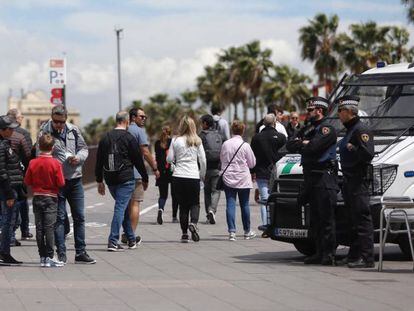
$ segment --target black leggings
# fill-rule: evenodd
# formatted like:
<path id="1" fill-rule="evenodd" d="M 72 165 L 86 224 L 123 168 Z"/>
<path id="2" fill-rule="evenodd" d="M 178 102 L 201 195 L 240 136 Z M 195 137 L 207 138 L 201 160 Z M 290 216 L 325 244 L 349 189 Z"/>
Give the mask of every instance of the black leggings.
<path id="1" fill-rule="evenodd" d="M 159 208 L 163 210 L 168 197 L 168 190 L 169 182 L 165 181 L 159 181 L 158 185 L 159 189 L 159 201 L 158 199 Z M 174 191 L 172 190 L 171 189 L 172 205 L 172 211 L 173 211 L 172 215 L 175 219 L 177 217 L 178 207 L 178 203 L 175 197 Z M 171 183 L 171 187 L 172 189 L 172 185 Z"/>
<path id="2" fill-rule="evenodd" d="M 198 179 L 185 178 L 177 177 L 173 177 L 172 182 L 173 192 L 179 206 L 179 211 L 180 223 L 183 234 L 187 233 L 189 222 L 189 216 L 191 217 L 190 222 L 194 224 L 198 223 L 200 207 L 199 205 L 200 187 L 200 180 Z"/>

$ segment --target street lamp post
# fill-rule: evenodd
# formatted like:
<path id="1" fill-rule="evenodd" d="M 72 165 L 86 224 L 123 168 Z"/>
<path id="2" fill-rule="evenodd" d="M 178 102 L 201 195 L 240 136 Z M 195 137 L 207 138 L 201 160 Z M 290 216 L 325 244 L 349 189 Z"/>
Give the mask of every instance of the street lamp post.
<path id="1" fill-rule="evenodd" d="M 119 107 L 119 111 L 123 110 L 122 109 L 122 102 L 121 83 L 121 73 L 120 54 L 120 35 L 123 30 L 124 29 L 118 28 L 116 26 L 115 30 L 117 39 L 117 56 L 118 82 L 118 89 Z"/>

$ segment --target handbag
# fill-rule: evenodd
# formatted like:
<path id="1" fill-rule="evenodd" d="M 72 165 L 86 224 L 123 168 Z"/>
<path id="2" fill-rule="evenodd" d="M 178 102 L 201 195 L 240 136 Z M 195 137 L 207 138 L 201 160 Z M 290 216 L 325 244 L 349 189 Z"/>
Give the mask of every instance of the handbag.
<path id="1" fill-rule="evenodd" d="M 243 142 L 238 148 L 237 150 L 230 161 L 226 167 L 220 175 L 217 182 L 216 189 L 217 190 L 224 190 L 224 185 L 223 176 L 225 172 L 229 166 L 232 162 L 238 152 L 242 146 L 245 142 Z"/>

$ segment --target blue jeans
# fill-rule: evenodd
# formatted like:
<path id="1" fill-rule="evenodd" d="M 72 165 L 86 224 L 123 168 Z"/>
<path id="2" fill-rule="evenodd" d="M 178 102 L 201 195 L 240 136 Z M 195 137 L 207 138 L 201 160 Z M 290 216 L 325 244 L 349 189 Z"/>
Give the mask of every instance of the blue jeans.
<path id="1" fill-rule="evenodd" d="M 135 241 L 135 235 L 132 229 L 130 220 L 129 215 L 127 211 L 129 202 L 132 195 L 135 189 L 135 180 L 131 180 L 121 184 L 108 186 L 111 194 L 115 201 L 114 209 L 114 213 L 111 224 L 110 234 L 108 240 L 109 243 L 118 244 L 121 226 L 121 224 L 127 237 L 129 241 Z"/>
<path id="2" fill-rule="evenodd" d="M 2 230 L 0 252 L 3 254 L 10 254 L 10 243 L 14 230 L 16 217 L 18 206 L 16 203 L 11 207 L 7 207 L 6 202 L 7 201 L 1 200 L 1 212 L 2 216 L 1 221 L 1 226 Z"/>
<path id="3" fill-rule="evenodd" d="M 241 213 L 244 232 L 246 233 L 250 231 L 250 214 L 249 201 L 250 189 L 241 189 L 233 188 L 226 186 L 224 188 L 226 199 L 226 217 L 228 229 L 228 233 L 236 232 L 235 216 L 236 212 L 236 196 L 238 195 L 239 199 L 239 203 L 241 208 Z"/>
<path id="4" fill-rule="evenodd" d="M 55 241 L 58 254 L 66 254 L 65 237 L 65 226 L 66 204 L 66 200 L 69 203 L 71 211 L 73 222 L 75 245 L 76 255 L 84 253 L 86 248 L 85 239 L 85 218 L 84 195 L 84 191 L 81 178 L 76 178 L 69 180 L 65 180 L 65 186 L 61 188 L 58 197 L 58 204 L 57 217 L 55 231 Z"/>
<path id="5" fill-rule="evenodd" d="M 268 186 L 269 180 L 265 179 L 256 179 L 256 181 L 258 188 L 260 196 L 260 200 L 264 201 L 268 199 L 269 195 L 269 190 Z M 267 213 L 266 205 L 262 205 L 261 203 L 261 215 L 262 225 L 266 225 L 268 224 Z"/>

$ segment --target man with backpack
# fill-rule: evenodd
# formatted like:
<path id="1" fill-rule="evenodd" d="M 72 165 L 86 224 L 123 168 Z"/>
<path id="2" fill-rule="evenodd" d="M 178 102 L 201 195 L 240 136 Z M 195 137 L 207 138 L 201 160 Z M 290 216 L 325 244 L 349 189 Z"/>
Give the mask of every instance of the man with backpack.
<path id="1" fill-rule="evenodd" d="M 202 130 L 199 135 L 202 141 L 206 156 L 207 164 L 207 168 L 204 183 L 205 208 L 207 219 L 207 223 L 214 224 L 216 223 L 215 216 L 217 209 L 218 202 L 220 198 L 220 191 L 216 189 L 218 178 L 219 180 L 220 164 L 220 153 L 223 141 L 222 136 L 214 127 L 214 118 L 210 115 L 201 116 Z"/>
<path id="2" fill-rule="evenodd" d="M 211 110 L 211 112 L 213 116 L 213 128 L 218 131 L 222 138 L 223 142 L 229 139 L 230 139 L 230 132 L 229 125 L 227 121 L 221 117 L 222 109 L 219 105 L 212 105 Z"/>
<path id="3" fill-rule="evenodd" d="M 98 184 L 98 193 L 105 196 L 105 186 L 102 179 L 104 179 L 115 202 L 114 213 L 112 221 L 107 250 L 114 252 L 123 251 L 123 247 L 119 243 L 121 224 L 128 240 L 127 244 L 129 249 L 134 249 L 137 245 L 136 237 L 131 225 L 131 221 L 127 210 L 130 199 L 135 189 L 134 167 L 137 169 L 141 177 L 144 190 L 146 190 L 148 183 L 148 175 L 136 139 L 127 130 L 129 123 L 129 116 L 128 112 L 121 111 L 116 114 L 116 127 L 104 136 L 99 143 L 95 170 L 96 180 Z"/>

